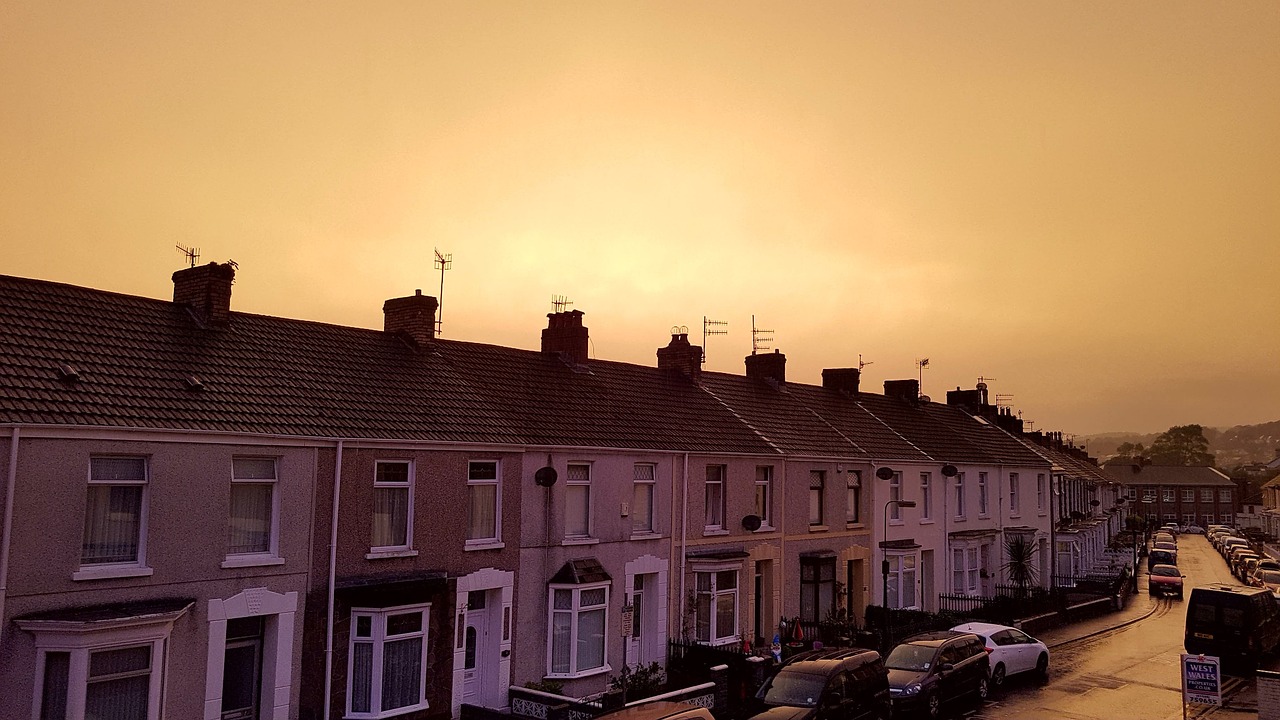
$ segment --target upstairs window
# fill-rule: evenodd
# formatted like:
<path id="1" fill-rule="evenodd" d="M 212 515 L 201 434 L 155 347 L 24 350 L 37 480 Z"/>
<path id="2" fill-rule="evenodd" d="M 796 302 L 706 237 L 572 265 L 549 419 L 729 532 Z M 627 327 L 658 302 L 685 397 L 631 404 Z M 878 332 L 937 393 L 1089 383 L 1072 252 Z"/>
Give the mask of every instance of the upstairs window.
<path id="1" fill-rule="evenodd" d="M 932 498 L 931 473 L 920 473 L 921 495 L 921 506 L 920 519 L 924 521 L 932 520 Z"/>
<path id="2" fill-rule="evenodd" d="M 809 526 L 821 526 L 825 524 L 825 471 L 813 470 L 810 474 L 809 497 Z"/>
<path id="3" fill-rule="evenodd" d="M 276 534 L 275 530 L 278 504 L 275 490 L 277 478 L 277 464 L 275 458 L 233 458 L 229 524 L 228 555 L 243 554 L 276 554 Z"/>
<path id="4" fill-rule="evenodd" d="M 1219 489 L 1219 501 L 1225 503 L 1230 503 L 1232 500 L 1232 493 L 1230 489 Z"/>
<path id="5" fill-rule="evenodd" d="M 1174 501 L 1175 497 L 1175 492 L 1173 488 L 1161 488 L 1161 498 L 1163 502 L 1170 503 Z"/>
<path id="6" fill-rule="evenodd" d="M 962 520 L 966 518 L 966 511 L 965 476 L 964 472 L 960 472 L 956 474 L 955 517 Z"/>
<path id="7" fill-rule="evenodd" d="M 1181 498 L 1183 502 L 1193 502 L 1195 495 L 1194 489 L 1188 488 L 1184 488 L 1181 494 Z"/>
<path id="8" fill-rule="evenodd" d="M 1010 511 L 1011 515 L 1018 515 L 1020 512 L 1020 498 L 1019 475 L 1016 473 L 1010 473 L 1009 478 L 1009 489 Z"/>
<path id="9" fill-rule="evenodd" d="M 761 520 L 762 527 L 772 527 L 772 494 L 773 466 L 757 466 L 755 482 L 755 513 Z"/>
<path id="10" fill-rule="evenodd" d="M 655 531 L 654 516 L 654 496 L 656 467 L 652 464 L 635 464 L 633 471 L 633 494 L 632 505 L 630 509 L 633 533 L 651 533 Z"/>
<path id="11" fill-rule="evenodd" d="M 1043 512 L 1046 508 L 1046 478 L 1045 474 L 1041 473 L 1037 475 L 1037 484 L 1036 488 L 1037 498 L 1037 510 Z"/>
<path id="12" fill-rule="evenodd" d="M 725 529 L 726 502 L 725 493 L 726 466 L 720 465 L 707 465 L 706 470 L 706 477 L 704 497 L 705 503 L 705 529 L 709 531 L 716 531 Z"/>
<path id="13" fill-rule="evenodd" d="M 413 490 L 411 464 L 407 461 L 376 461 L 373 501 L 372 547 L 376 549 L 409 549 L 412 527 L 412 494 Z"/>
<path id="14" fill-rule="evenodd" d="M 567 469 L 566 488 L 566 516 L 565 535 L 569 538 L 590 538 L 592 529 L 591 500 L 591 479 L 590 466 L 586 464 L 570 464 Z"/>
<path id="15" fill-rule="evenodd" d="M 847 475 L 846 502 L 846 523 L 850 525 L 861 523 L 861 478 L 860 471 L 849 471 Z"/>
<path id="16" fill-rule="evenodd" d="M 91 458 L 81 562 L 84 565 L 127 564 L 140 565 L 145 563 L 146 493 L 148 483 L 146 459 L 142 458 L 110 457 Z"/>
<path id="17" fill-rule="evenodd" d="M 497 461 L 470 461 L 468 467 L 468 515 L 467 538 L 468 544 L 492 544 L 500 541 L 500 507 L 501 503 L 498 465 Z"/>
<path id="18" fill-rule="evenodd" d="M 1201 488 L 1201 501 L 1206 502 L 1213 502 L 1213 490 L 1210 488 Z"/>
<path id="19" fill-rule="evenodd" d="M 984 517 L 989 514 L 988 474 L 985 472 L 979 472 L 978 485 L 978 510 L 979 516 Z"/>
<path id="20" fill-rule="evenodd" d="M 896 472 L 890 480 L 889 489 L 889 499 L 891 503 L 889 507 L 889 516 L 891 521 L 896 522 L 901 522 L 902 518 L 901 506 L 897 502 L 902 500 L 902 473 Z"/>

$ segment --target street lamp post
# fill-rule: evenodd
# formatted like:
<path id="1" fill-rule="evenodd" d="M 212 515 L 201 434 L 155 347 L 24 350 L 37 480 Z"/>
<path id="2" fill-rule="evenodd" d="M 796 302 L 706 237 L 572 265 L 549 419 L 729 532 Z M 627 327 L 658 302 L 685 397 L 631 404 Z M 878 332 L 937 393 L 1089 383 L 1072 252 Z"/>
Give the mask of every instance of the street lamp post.
<path id="1" fill-rule="evenodd" d="M 890 506 L 896 505 L 900 508 L 908 508 L 915 507 L 916 502 L 907 500 L 888 500 L 884 507 L 884 529 L 883 533 L 884 539 L 881 544 L 882 556 L 882 582 L 883 604 L 885 623 L 885 652 L 889 651 L 888 644 L 890 638 L 891 616 L 889 605 L 888 586 L 888 579 L 890 568 L 887 555 L 888 511 Z"/>

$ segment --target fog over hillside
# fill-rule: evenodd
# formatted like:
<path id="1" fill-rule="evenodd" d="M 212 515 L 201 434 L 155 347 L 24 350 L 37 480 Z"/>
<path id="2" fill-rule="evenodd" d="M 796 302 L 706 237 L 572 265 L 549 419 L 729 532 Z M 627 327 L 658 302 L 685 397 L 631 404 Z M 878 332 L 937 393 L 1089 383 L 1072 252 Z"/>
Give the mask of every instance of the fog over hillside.
<path id="1" fill-rule="evenodd" d="M 1228 469 L 1247 463 L 1258 462 L 1266 463 L 1276 458 L 1280 452 L 1280 420 L 1260 424 L 1235 426 L 1228 428 L 1204 427 L 1204 433 L 1209 442 L 1209 449 L 1217 458 L 1218 467 Z M 1075 443 L 1086 446 L 1090 455 L 1103 460 L 1115 454 L 1117 447 L 1123 443 L 1139 443 L 1148 448 L 1159 433 L 1149 433 L 1112 432 L 1076 437 Z"/>

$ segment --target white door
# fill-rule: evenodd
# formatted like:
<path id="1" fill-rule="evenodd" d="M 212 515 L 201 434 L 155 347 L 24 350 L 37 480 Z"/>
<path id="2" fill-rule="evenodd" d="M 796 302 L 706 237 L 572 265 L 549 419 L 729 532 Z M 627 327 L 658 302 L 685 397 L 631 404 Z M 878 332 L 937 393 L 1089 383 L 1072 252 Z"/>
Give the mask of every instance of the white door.
<path id="1" fill-rule="evenodd" d="M 487 646 L 488 622 L 488 610 L 468 610 L 466 618 L 467 622 L 465 633 L 463 685 L 463 703 L 484 707 L 484 677 L 489 664 L 485 662 L 484 650 Z"/>

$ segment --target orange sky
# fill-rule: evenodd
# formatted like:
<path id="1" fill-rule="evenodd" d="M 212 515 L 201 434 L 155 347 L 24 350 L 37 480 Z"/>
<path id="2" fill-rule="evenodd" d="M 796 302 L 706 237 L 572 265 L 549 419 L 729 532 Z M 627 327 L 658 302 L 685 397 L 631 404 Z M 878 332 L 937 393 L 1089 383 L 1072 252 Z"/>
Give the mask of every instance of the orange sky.
<path id="1" fill-rule="evenodd" d="M 729 321 L 730 334 L 710 341 L 708 368 L 741 373 L 753 314 L 787 356 L 789 380 L 818 383 L 821 369 L 868 361 L 863 387 L 916 375 L 915 358 L 930 357 L 924 391 L 936 398 L 983 375 L 1039 428 L 1082 434 L 1113 430 L 1156 431 L 1187 422 L 1218 426 L 1280 420 L 1280 4 L 1273 2 L 839 3 L 17 2 L 0 4 L 0 272 L 162 298 L 171 297 L 170 273 L 183 265 L 174 243 L 200 247 L 203 261 L 234 259 L 240 264 L 233 309 L 378 328 L 383 299 L 439 288 L 432 248 L 453 253 L 444 293 L 445 337 L 535 348 L 553 295 L 567 295 L 586 316 L 596 357 L 652 364 L 672 325 L 687 325 L 698 343 L 702 316 Z"/>

